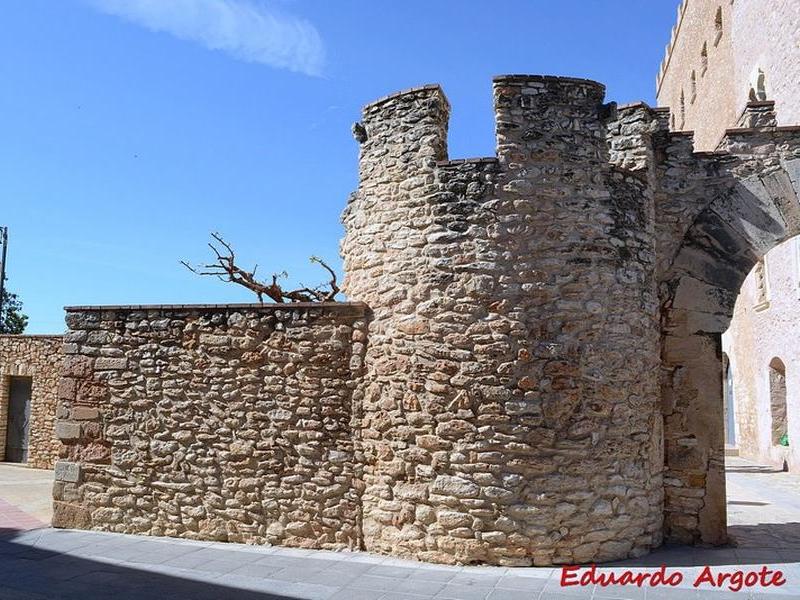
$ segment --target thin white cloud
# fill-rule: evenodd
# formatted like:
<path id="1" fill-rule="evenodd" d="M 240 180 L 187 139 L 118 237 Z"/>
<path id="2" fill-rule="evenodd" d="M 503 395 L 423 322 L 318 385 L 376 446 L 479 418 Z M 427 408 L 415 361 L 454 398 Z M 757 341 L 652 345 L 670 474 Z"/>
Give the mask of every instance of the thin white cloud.
<path id="1" fill-rule="evenodd" d="M 324 45 L 316 28 L 308 21 L 275 11 L 262 2 L 251 0 L 86 0 L 94 7 L 102 12 L 120 17 L 157 32 L 166 32 L 180 39 L 199 43 L 210 49 L 222 51 L 240 60 L 258 63 L 312 75 L 320 75 L 324 61 Z"/>

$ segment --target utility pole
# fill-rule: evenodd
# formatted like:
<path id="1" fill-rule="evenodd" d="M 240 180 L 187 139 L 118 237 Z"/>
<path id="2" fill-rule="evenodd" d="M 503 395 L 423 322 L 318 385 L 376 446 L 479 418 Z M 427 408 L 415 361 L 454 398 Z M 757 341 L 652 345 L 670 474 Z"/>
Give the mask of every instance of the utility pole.
<path id="1" fill-rule="evenodd" d="M 0 227 L 0 243 L 2 246 L 2 252 L 0 255 L 0 317 L 2 317 L 3 305 L 5 294 L 5 277 L 7 253 L 8 237 L 8 228 L 5 226 Z"/>

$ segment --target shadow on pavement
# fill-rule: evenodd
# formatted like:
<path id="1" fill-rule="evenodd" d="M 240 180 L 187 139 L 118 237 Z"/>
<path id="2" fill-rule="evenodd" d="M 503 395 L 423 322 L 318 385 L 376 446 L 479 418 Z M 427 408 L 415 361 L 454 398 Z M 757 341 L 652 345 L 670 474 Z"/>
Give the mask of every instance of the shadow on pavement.
<path id="1" fill-rule="evenodd" d="M 124 600 L 135 599 L 180 600 L 223 600 L 227 599 L 246 600 L 295 600 L 295 596 L 266 593 L 224 585 L 210 581 L 204 581 L 108 563 L 15 542 L 14 538 L 23 533 L 33 533 L 0 527 L 0 598 L 7 600 L 85 600 L 103 599 Z"/>
<path id="2" fill-rule="evenodd" d="M 785 469 L 776 467 L 756 465 L 749 466 L 745 465 L 733 466 L 726 466 L 725 473 L 760 474 L 769 474 L 784 473 Z"/>
<path id="3" fill-rule="evenodd" d="M 768 564 L 780 564 L 800 562 L 800 522 L 772 523 L 729 526 L 728 533 L 730 541 L 728 545 L 716 547 L 708 547 L 666 544 L 646 556 L 598 565 L 603 567 L 632 566 L 652 567 L 664 564 L 670 567 L 680 567 L 734 565 L 747 565 L 760 566 Z"/>

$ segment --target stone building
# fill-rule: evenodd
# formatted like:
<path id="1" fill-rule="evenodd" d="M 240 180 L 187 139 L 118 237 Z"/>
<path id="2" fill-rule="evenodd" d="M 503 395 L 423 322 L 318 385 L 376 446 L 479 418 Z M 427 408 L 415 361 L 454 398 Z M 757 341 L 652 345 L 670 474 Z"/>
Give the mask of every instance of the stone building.
<path id="1" fill-rule="evenodd" d="M 800 302 L 800 238 L 793 238 L 770 251 L 747 276 L 736 304 L 730 328 L 723 336 L 723 349 L 726 353 L 731 380 L 725 408 L 732 413 L 727 421 L 727 442 L 743 456 L 794 471 L 800 468 L 800 451 L 796 444 L 787 444 L 787 440 L 800 440 Z"/>
<path id="2" fill-rule="evenodd" d="M 800 129 L 759 119 L 759 105 L 746 109 L 748 127 L 727 130 L 715 152 L 694 152 L 691 133 L 670 130 L 669 110 L 604 102 L 604 86 L 589 80 L 530 75 L 495 77 L 496 156 L 453 160 L 447 155 L 448 100 L 435 84 L 393 94 L 365 106 L 358 128 L 360 184 L 343 213 L 346 304 L 69 307 L 57 432 L 64 443 L 56 469 L 54 520 L 56 526 L 308 547 L 357 548 L 432 561 L 518 565 L 603 561 L 644 554 L 664 540 L 714 544 L 726 541 L 721 334 L 728 326 L 739 289 L 752 266 L 772 247 L 800 232 Z"/>
<path id="3" fill-rule="evenodd" d="M 61 373 L 61 336 L 0 335 L 0 461 L 23 463 L 36 468 L 52 468 L 58 455 L 60 444 L 54 431 L 56 417 L 57 389 Z"/>
<path id="4" fill-rule="evenodd" d="M 678 10 L 678 18 L 657 79 L 658 104 L 672 107 L 671 129 L 693 131 L 697 150 L 711 150 L 719 145 L 727 128 L 741 126 L 800 125 L 800 43 L 800 2 L 789 0 L 683 0 Z M 798 270 L 797 241 L 792 241 L 768 253 L 747 277 L 728 332 L 723 337 L 730 385 L 726 388 L 727 442 L 745 457 L 792 469 L 800 467 L 800 452 L 780 439 L 791 431 L 800 432 L 800 405 L 796 391 L 800 385 L 798 353 L 800 349 L 800 298 L 797 291 Z"/>
<path id="5" fill-rule="evenodd" d="M 678 8 L 678 16 L 657 77 L 656 85 L 658 105 L 671 107 L 670 126 L 672 130 L 693 131 L 696 150 L 713 150 L 720 142 L 727 128 L 735 127 L 747 104 L 751 102 L 772 101 L 774 105 L 778 125 L 795 125 L 800 123 L 800 104 L 796 87 L 800 76 L 800 46 L 797 42 L 797 33 L 800 28 L 800 4 L 795 0 L 683 0 Z"/>

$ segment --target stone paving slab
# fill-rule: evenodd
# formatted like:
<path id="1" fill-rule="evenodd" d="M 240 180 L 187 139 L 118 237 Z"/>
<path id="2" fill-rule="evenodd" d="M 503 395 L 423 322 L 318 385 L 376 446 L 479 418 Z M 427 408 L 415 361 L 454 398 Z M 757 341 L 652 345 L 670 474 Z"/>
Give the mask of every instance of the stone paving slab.
<path id="1" fill-rule="evenodd" d="M 21 531 L 41 528 L 45 526 L 44 522 L 29 514 L 23 511 L 15 505 L 8 502 L 0 497 L 0 533 L 4 531 Z"/>
<path id="2" fill-rule="evenodd" d="M 770 566 L 784 570 L 789 581 L 785 587 L 737 592 L 691 588 L 691 582 L 702 566 L 716 559 L 717 569 L 736 569 L 736 549 L 702 549 L 667 547 L 642 560 L 631 560 L 602 568 L 601 572 L 652 571 L 653 565 L 672 564 L 684 574 L 684 582 L 677 588 L 640 588 L 628 586 L 561 587 L 559 568 L 512 568 L 432 565 L 364 553 L 341 553 L 145 537 L 96 532 L 44 529 L 8 533 L 0 539 L 0 600 L 76 600 L 146 598 L 200 600 L 242 599 L 277 600 L 551 600 L 685 600 L 742 598 L 800 598 L 800 563 L 779 560 Z"/>
<path id="3" fill-rule="evenodd" d="M 93 600 L 97 599 L 218 600 L 312 600 L 703 600 L 800 598 L 800 512 L 793 505 L 800 496 L 800 477 L 783 473 L 773 490 L 769 472 L 754 470 L 749 462 L 731 459 L 729 499 L 733 506 L 730 531 L 738 538 L 739 546 L 718 548 L 665 547 L 647 556 L 603 566 L 600 572 L 651 572 L 663 564 L 685 575 L 680 588 L 617 586 L 561 587 L 559 568 L 519 568 L 436 565 L 365 553 L 353 553 L 233 544 L 47 528 L 19 507 L 0 498 L 0 600 Z M 696 589 L 690 585 L 705 564 L 719 571 L 760 568 L 764 564 L 783 571 L 788 582 L 784 587 L 740 591 Z"/>

